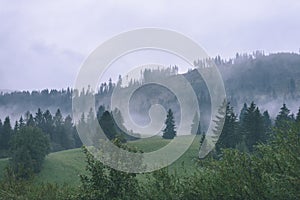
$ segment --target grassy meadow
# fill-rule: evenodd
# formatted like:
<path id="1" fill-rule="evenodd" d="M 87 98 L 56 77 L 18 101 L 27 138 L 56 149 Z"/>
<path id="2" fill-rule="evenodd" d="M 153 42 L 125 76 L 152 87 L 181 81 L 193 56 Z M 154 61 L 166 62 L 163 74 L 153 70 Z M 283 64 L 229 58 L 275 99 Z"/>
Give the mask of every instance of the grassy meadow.
<path id="1" fill-rule="evenodd" d="M 65 183 L 74 186 L 78 186 L 80 182 L 79 174 L 84 174 L 86 165 L 85 160 L 85 156 L 80 148 L 76 149 L 62 151 L 49 154 L 46 158 L 41 172 L 34 178 L 34 182 L 38 184 L 42 182 L 47 183 L 47 182 L 52 183 L 64 184 Z M 176 161 L 169 167 L 171 172 L 175 170 L 179 174 L 186 172 L 193 172 L 195 169 L 195 161 L 198 154 L 199 144 L 200 139 L 197 135 L 193 143 L 187 151 Z M 163 147 L 168 144 L 171 140 L 165 140 L 160 137 L 156 136 L 150 138 L 134 141 L 129 142 L 128 145 L 136 148 L 145 152 L 149 152 L 157 150 Z M 3 172 L 5 167 L 8 163 L 8 159 L 0 159 L 0 178 L 3 178 Z"/>

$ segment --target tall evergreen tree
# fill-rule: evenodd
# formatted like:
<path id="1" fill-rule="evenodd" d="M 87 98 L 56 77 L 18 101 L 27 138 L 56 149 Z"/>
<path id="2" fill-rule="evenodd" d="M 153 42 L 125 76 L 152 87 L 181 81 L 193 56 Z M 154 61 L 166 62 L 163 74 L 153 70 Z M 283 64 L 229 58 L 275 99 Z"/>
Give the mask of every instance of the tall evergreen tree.
<path id="1" fill-rule="evenodd" d="M 266 141 L 268 136 L 271 134 L 272 130 L 272 122 L 269 115 L 268 111 L 266 111 L 268 110 L 264 111 L 263 116 L 264 130 L 266 137 L 265 139 L 264 137 L 264 141 Z"/>
<path id="2" fill-rule="evenodd" d="M 62 142 L 62 138 L 64 130 L 64 125 L 63 127 L 64 120 L 61 113 L 60 109 L 57 109 L 57 110 L 54 117 L 53 116 L 54 128 L 53 134 L 51 139 L 52 145 L 52 150 L 55 151 L 63 150 L 63 148 L 61 144 Z"/>
<path id="3" fill-rule="evenodd" d="M 161 136 L 165 139 L 172 139 L 176 136 L 175 123 L 173 113 L 171 109 L 169 109 L 167 115 L 167 119 L 166 117 L 165 124 L 166 126 L 164 130 L 163 131 L 163 136 Z"/>
<path id="4" fill-rule="evenodd" d="M 35 122 L 33 117 L 32 114 L 29 114 L 26 124 L 27 126 L 31 126 L 34 127 L 35 126 Z"/>
<path id="5" fill-rule="evenodd" d="M 97 117 L 98 121 L 99 121 L 105 111 L 105 109 L 104 105 L 100 105 L 97 111 Z"/>
<path id="6" fill-rule="evenodd" d="M 109 111 L 105 111 L 102 116 L 99 122 L 102 129 L 107 138 L 110 140 L 117 138 L 121 141 L 124 142 L 125 142 L 124 134 L 123 136 L 122 133 L 119 132 L 116 126 L 113 118 L 110 112 Z"/>
<path id="7" fill-rule="evenodd" d="M 53 137 L 54 128 L 53 123 L 53 117 L 49 110 L 47 110 L 43 113 L 44 123 L 46 124 L 44 124 L 42 129 L 45 134 L 48 135 L 51 140 Z"/>
<path id="8" fill-rule="evenodd" d="M 265 136 L 263 120 L 262 116 L 258 108 L 254 103 L 253 101 L 249 107 L 248 107 L 244 117 L 244 119 L 241 123 L 242 128 L 246 145 L 247 145 L 247 147 L 251 152 L 253 149 L 253 145 L 257 144 L 257 142 L 260 142 L 264 140 Z"/>
<path id="9" fill-rule="evenodd" d="M 8 150 L 9 148 L 9 144 L 12 134 L 12 129 L 10 121 L 10 118 L 8 117 L 6 117 L 3 123 L 2 130 L 2 134 L 0 142 L 0 148 L 2 148 L 4 150 Z"/>
<path id="10" fill-rule="evenodd" d="M 238 137 L 241 135 L 238 135 L 237 130 L 237 117 L 233 111 L 233 107 L 230 107 L 230 103 L 227 103 L 226 110 L 224 125 L 220 136 L 216 144 L 216 149 L 217 153 L 220 153 L 221 148 L 235 148 L 238 143 L 241 142 L 241 137 Z"/>
<path id="11" fill-rule="evenodd" d="M 43 114 L 40 108 L 38 108 L 38 110 L 34 118 L 35 123 L 38 128 L 43 129 L 44 123 L 45 125 L 45 120 L 43 116 Z"/>
<path id="12" fill-rule="evenodd" d="M 75 147 L 75 142 L 74 131 L 74 127 L 72 121 L 72 119 L 70 115 L 69 115 L 65 118 L 64 123 L 64 127 L 63 136 L 62 134 L 61 142 L 62 146 L 66 149 L 70 149 Z"/>
<path id="13" fill-rule="evenodd" d="M 293 118 L 290 114 L 290 110 L 286 107 L 286 104 L 282 104 L 284 105 L 280 108 L 280 111 L 276 118 L 275 123 L 275 127 L 282 130 L 286 130 L 289 126 L 289 124 L 292 120 L 293 122 Z"/>
<path id="14" fill-rule="evenodd" d="M 244 118 L 247 111 L 247 107 L 248 108 L 246 103 L 244 103 L 243 108 L 241 110 L 239 117 L 239 121 L 242 122 L 244 121 Z"/>
<path id="15" fill-rule="evenodd" d="M 19 120 L 19 128 L 21 128 L 25 127 L 25 123 L 22 116 L 21 116 Z"/>

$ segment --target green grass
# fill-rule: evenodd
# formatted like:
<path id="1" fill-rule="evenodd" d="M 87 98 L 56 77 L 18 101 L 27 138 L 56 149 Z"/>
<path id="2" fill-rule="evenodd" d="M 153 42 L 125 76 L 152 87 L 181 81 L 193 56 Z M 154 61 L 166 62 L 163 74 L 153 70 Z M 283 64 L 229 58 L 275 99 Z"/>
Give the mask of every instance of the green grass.
<path id="1" fill-rule="evenodd" d="M 73 150 L 68 150 L 49 154 L 46 159 L 42 170 L 35 179 L 37 183 L 42 182 L 46 182 L 62 184 L 67 183 L 73 185 L 78 185 L 80 181 L 79 174 L 85 173 L 85 157 L 81 149 L 71 149 Z"/>
<path id="2" fill-rule="evenodd" d="M 33 180 L 38 184 L 42 182 L 49 183 L 68 184 L 72 186 L 77 186 L 80 182 L 79 174 L 85 174 L 85 157 L 81 149 L 73 149 L 71 150 L 67 150 L 59 152 L 52 153 L 47 156 L 44 163 L 42 170 Z M 0 178 L 3 178 L 3 171 L 5 167 L 8 163 L 8 159 L 0 159 Z"/>
<path id="3" fill-rule="evenodd" d="M 142 151 L 145 152 L 151 152 L 159 149 L 163 147 L 169 143 L 171 141 L 169 140 L 165 140 L 163 139 L 159 136 L 152 136 L 154 137 L 146 138 L 139 140 L 128 142 L 128 145 L 132 147 L 136 147 L 137 149 Z"/>
<path id="4" fill-rule="evenodd" d="M 199 145 L 200 137 L 196 136 L 193 142 L 187 151 L 177 160 L 169 166 L 170 171 L 174 171 L 175 169 L 178 174 L 182 174 L 186 171 L 188 173 L 192 173 L 195 171 L 195 167 L 197 158 L 199 151 Z M 157 136 L 157 137 L 148 138 L 146 139 L 129 142 L 128 145 L 131 146 L 135 147 L 139 150 L 141 150 L 144 152 L 151 152 L 159 149 L 167 145 L 170 141 Z M 182 137 L 182 141 L 185 141 L 185 138 L 190 137 L 192 136 L 179 136 Z M 180 146 L 181 139 L 180 141 L 179 139 L 178 146 Z"/>
<path id="5" fill-rule="evenodd" d="M 86 165 L 85 161 L 85 157 L 81 149 L 71 149 L 73 150 L 68 150 L 49 154 L 46 158 L 43 167 L 42 171 L 35 177 L 34 181 L 38 184 L 42 182 L 46 183 L 45 182 L 62 184 L 66 183 L 72 186 L 78 186 L 80 182 L 79 174 L 84 174 Z M 185 170 L 186 172 L 190 173 L 194 172 L 195 168 L 195 161 L 197 157 L 198 153 L 199 143 L 200 138 L 197 136 L 193 143 L 190 147 L 179 159 L 169 166 L 170 172 L 175 170 L 179 174 L 183 174 Z M 128 142 L 128 146 L 133 146 L 140 150 L 144 152 L 149 152 L 157 150 L 163 147 L 168 144 L 171 140 L 166 140 L 159 137 L 154 137 L 146 139 Z M 0 159 L 0 178 L 3 178 L 3 171 L 5 167 L 8 163 L 8 159 Z M 191 137 L 189 136 L 182 136 L 183 138 L 186 137 Z"/>

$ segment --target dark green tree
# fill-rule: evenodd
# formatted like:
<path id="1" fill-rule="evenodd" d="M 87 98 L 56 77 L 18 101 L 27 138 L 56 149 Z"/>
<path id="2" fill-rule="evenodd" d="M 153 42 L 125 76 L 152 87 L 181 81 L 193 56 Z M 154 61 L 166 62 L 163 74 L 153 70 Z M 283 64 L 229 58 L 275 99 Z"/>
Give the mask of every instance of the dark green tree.
<path id="1" fill-rule="evenodd" d="M 102 116 L 99 122 L 100 125 L 104 133 L 109 140 L 114 140 L 112 139 L 118 138 L 120 141 L 125 142 L 125 140 L 124 136 L 118 129 L 110 112 L 109 111 L 105 111 Z"/>
<path id="2" fill-rule="evenodd" d="M 217 153 L 220 153 L 222 148 L 235 148 L 237 144 L 241 142 L 241 136 L 237 131 L 238 124 L 237 123 L 237 117 L 233 111 L 233 107 L 230 107 L 230 103 L 227 103 L 226 110 L 224 125 L 220 136 L 216 144 L 216 149 Z"/>
<path id="3" fill-rule="evenodd" d="M 136 178 L 136 174 L 124 172 L 110 167 L 97 160 L 84 146 L 83 150 L 85 154 L 86 158 L 87 166 L 86 168 L 88 173 L 80 176 L 82 185 L 81 191 L 76 199 L 90 200 L 97 199 L 115 199 L 113 200 L 122 199 L 140 199 L 139 194 L 139 184 Z M 109 155 L 102 155 L 103 157 L 107 156 L 112 159 L 117 159 L 122 166 L 125 153 L 124 155 L 120 152 L 108 151 Z M 126 146 L 120 141 L 117 138 L 112 141 L 116 146 L 131 152 L 135 152 L 137 150 L 131 149 Z M 104 152 L 98 152 L 102 154 Z M 135 162 L 139 162 L 141 159 L 140 160 Z M 132 160 L 129 161 L 132 162 Z"/>
<path id="4" fill-rule="evenodd" d="M 69 115 L 65 118 L 64 123 L 64 129 L 63 134 L 61 140 L 61 145 L 66 149 L 70 149 L 75 147 L 75 135 L 74 131 L 75 131 L 73 124 L 72 119 L 70 115 Z"/>
<path id="5" fill-rule="evenodd" d="M 47 135 L 50 137 L 48 138 L 53 138 L 54 127 L 53 122 L 53 117 L 49 110 L 47 110 L 43 113 L 44 123 L 45 123 L 42 128 L 43 132 Z"/>
<path id="6" fill-rule="evenodd" d="M 266 134 L 266 138 L 264 138 L 264 141 L 266 141 L 268 137 L 269 137 L 272 132 L 272 122 L 269 115 L 268 111 L 266 111 L 268 110 L 264 111 L 263 115 L 264 131 Z"/>
<path id="7" fill-rule="evenodd" d="M 161 136 L 165 139 L 172 139 L 176 136 L 175 123 L 173 113 L 171 109 L 169 109 L 167 115 L 167 117 L 165 121 L 165 126 L 166 126 L 163 130 L 163 136 Z"/>
<path id="8" fill-rule="evenodd" d="M 244 103 L 243 108 L 241 110 L 239 117 L 239 121 L 242 122 L 244 121 L 244 118 L 247 111 L 247 105 L 248 104 Z"/>
<path id="9" fill-rule="evenodd" d="M 98 121 L 99 121 L 105 111 L 105 109 L 104 105 L 100 105 L 97 111 L 97 117 Z"/>
<path id="10" fill-rule="evenodd" d="M 27 126 L 31 126 L 34 127 L 36 125 L 32 114 L 29 114 L 28 119 L 27 117 L 26 124 Z"/>
<path id="11" fill-rule="evenodd" d="M 283 130 L 288 128 L 289 127 L 289 123 L 294 120 L 292 119 L 294 118 L 290 115 L 290 111 L 286 106 L 286 104 L 282 104 L 284 105 L 280 108 L 280 111 L 276 118 L 275 123 L 275 127 L 279 129 L 282 129 Z"/>
<path id="12" fill-rule="evenodd" d="M 39 129 L 35 127 L 29 127 L 24 127 L 19 130 L 13 137 L 11 142 L 10 155 L 11 156 L 10 163 L 11 166 L 16 175 L 21 178 L 28 178 L 31 173 L 36 173 L 40 172 L 45 157 L 49 152 L 49 143 L 48 139 L 43 132 Z"/>
<path id="13" fill-rule="evenodd" d="M 21 116 L 19 120 L 19 128 L 25 127 L 25 123 L 22 116 Z"/>
<path id="14" fill-rule="evenodd" d="M 64 134 L 64 120 L 61 113 L 60 109 L 57 109 L 57 110 L 54 117 L 53 118 L 54 128 L 51 140 L 52 144 L 52 150 L 55 151 L 63 150 L 64 149 L 61 143 L 62 143 L 62 139 Z"/>
<path id="15" fill-rule="evenodd" d="M 44 118 L 42 110 L 39 108 L 38 109 L 38 110 L 34 118 L 35 123 L 37 127 L 43 130 L 43 126 L 45 125 L 45 118 Z"/>
<path id="16" fill-rule="evenodd" d="M 245 142 L 247 146 L 247 148 L 251 151 L 253 151 L 253 145 L 257 144 L 259 142 L 263 142 L 266 137 L 265 135 L 263 119 L 258 107 L 257 108 L 253 101 L 249 107 L 248 107 L 243 120 L 241 123 L 242 130 L 244 135 Z"/>
<path id="17" fill-rule="evenodd" d="M 1 134 L 0 139 L 1 137 L 0 144 L 0 149 L 4 150 L 8 150 L 9 148 L 9 142 L 11 138 L 13 130 L 12 132 L 11 122 L 10 124 L 10 118 L 8 117 L 6 117 L 3 123 L 3 125 L 1 129 Z"/>

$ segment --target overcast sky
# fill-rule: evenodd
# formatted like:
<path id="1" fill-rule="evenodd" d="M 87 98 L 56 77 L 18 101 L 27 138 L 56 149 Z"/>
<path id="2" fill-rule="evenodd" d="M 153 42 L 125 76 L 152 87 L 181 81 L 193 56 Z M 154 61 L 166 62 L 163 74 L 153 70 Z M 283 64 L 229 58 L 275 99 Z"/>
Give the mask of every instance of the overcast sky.
<path id="1" fill-rule="evenodd" d="M 63 88 L 73 85 L 80 66 L 86 57 L 100 44 L 111 37 L 121 32 L 143 27 L 155 27 L 171 29 L 183 33 L 196 41 L 212 56 L 220 55 L 227 58 L 234 56 L 236 52 L 252 52 L 256 50 L 263 50 L 267 53 L 272 52 L 299 52 L 300 44 L 300 0 L 252 0 L 248 1 L 238 0 L 224 0 L 190 1 L 176 0 L 170 1 L 158 0 L 144 1 L 138 0 L 134 1 L 122 0 L 116 1 L 83 0 L 79 1 L 69 0 L 58 0 L 48 1 L 28 0 L 24 1 L 0 0 L 0 89 L 21 90 L 27 90 L 49 88 Z"/>

